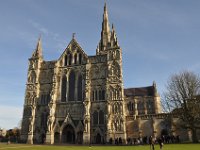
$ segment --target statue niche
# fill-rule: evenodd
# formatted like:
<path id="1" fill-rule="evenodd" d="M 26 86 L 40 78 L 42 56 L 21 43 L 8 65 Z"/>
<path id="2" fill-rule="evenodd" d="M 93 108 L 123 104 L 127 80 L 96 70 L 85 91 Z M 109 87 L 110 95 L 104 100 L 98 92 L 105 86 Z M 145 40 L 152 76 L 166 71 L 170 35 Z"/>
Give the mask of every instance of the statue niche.
<path id="1" fill-rule="evenodd" d="M 111 82 L 115 82 L 119 80 L 120 80 L 121 74 L 120 67 L 118 63 L 117 62 L 113 62 L 113 64 L 109 65 L 108 70 L 108 77 L 109 77 Z"/>
<path id="2" fill-rule="evenodd" d="M 30 75 L 29 73 L 28 82 L 31 83 L 35 83 L 36 81 L 36 75 L 35 71 L 31 71 Z"/>

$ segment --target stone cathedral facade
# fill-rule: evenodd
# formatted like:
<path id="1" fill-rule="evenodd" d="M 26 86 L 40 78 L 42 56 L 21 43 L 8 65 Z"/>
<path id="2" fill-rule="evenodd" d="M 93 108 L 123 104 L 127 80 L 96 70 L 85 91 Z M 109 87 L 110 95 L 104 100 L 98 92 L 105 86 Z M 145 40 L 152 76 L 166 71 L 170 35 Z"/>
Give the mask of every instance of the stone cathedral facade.
<path id="1" fill-rule="evenodd" d="M 93 143 L 96 144 L 102 144 L 115 139 L 120 139 L 124 144 L 130 138 L 137 138 L 141 136 L 147 136 L 161 132 L 162 128 L 158 131 L 155 126 L 159 123 L 159 118 L 162 118 L 160 103 L 160 98 L 157 91 L 155 81 L 151 86 L 140 88 L 134 88 L 124 89 L 123 83 L 122 50 L 119 45 L 114 26 L 110 27 L 108 16 L 107 8 L 105 3 L 104 9 L 101 36 L 100 41 L 96 50 L 96 55 L 92 56 L 88 56 L 81 47 L 74 36 L 69 44 L 60 57 L 60 58 L 54 61 L 44 61 L 42 52 L 41 39 L 39 39 L 35 50 L 29 60 L 28 72 L 25 96 L 21 135 L 21 139 L 25 142 L 30 143 L 47 143 L 52 144 L 56 143 L 85 144 Z"/>

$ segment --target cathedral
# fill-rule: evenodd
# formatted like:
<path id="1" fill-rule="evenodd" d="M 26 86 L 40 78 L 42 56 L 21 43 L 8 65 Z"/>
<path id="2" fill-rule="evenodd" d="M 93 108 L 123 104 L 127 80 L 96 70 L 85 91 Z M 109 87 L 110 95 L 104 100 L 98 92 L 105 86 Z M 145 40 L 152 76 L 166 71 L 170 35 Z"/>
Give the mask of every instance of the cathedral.
<path id="1" fill-rule="evenodd" d="M 37 143 L 58 144 L 102 144 L 110 142 L 112 144 L 116 138 L 123 143 L 127 143 L 128 139 L 130 139 L 152 135 L 157 136 L 163 133 L 174 131 L 172 125 L 165 124 L 164 116 L 166 115 L 161 112 L 160 97 L 157 91 L 156 83 L 152 81 L 152 85 L 146 87 L 125 89 L 123 83 L 122 50 L 119 44 L 114 26 L 110 27 L 106 3 L 104 7 L 101 37 L 96 50 L 96 55 L 92 56 L 88 56 L 78 43 L 74 36 L 67 47 L 59 58 L 54 61 L 44 61 L 42 51 L 41 38 L 39 38 L 36 48 L 33 53 L 31 58 L 29 58 L 29 62 L 26 87 L 24 105 L 21 133 L 21 140 L 27 143 L 32 144 Z"/>

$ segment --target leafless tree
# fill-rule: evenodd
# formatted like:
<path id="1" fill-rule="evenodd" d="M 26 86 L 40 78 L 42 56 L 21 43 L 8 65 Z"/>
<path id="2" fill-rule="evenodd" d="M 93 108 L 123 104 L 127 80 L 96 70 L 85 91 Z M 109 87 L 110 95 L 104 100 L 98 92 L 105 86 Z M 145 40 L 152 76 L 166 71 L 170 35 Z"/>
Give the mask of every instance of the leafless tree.
<path id="1" fill-rule="evenodd" d="M 163 98 L 162 104 L 164 108 L 164 110 L 171 113 L 179 118 L 179 122 L 181 122 L 181 127 L 183 128 L 190 129 L 192 134 L 192 138 L 193 142 L 198 142 L 197 135 L 197 129 L 200 129 L 200 80 L 199 76 L 192 72 L 186 71 L 180 72 L 182 73 L 172 75 L 168 81 L 167 84 L 166 88 L 166 92 L 164 93 Z"/>

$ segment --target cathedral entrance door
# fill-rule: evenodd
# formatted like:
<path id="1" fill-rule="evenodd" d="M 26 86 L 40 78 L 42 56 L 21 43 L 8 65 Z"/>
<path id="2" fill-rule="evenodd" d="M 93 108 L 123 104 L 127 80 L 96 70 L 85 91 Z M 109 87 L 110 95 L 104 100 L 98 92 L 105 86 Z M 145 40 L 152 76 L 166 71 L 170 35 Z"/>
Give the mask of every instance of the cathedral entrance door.
<path id="1" fill-rule="evenodd" d="M 77 142 L 78 144 L 82 144 L 83 140 L 83 132 L 81 131 L 80 130 L 77 134 Z"/>
<path id="2" fill-rule="evenodd" d="M 57 132 L 55 132 L 54 137 L 54 143 L 57 143 L 55 144 L 59 143 L 60 139 L 60 134 Z"/>
<path id="3" fill-rule="evenodd" d="M 65 126 L 65 128 L 63 129 L 62 136 L 62 141 L 63 143 L 74 144 L 75 142 L 75 135 L 74 128 L 70 125 L 69 125 Z"/>
<path id="4" fill-rule="evenodd" d="M 96 144 L 101 144 L 101 135 L 98 133 L 96 136 Z"/>

